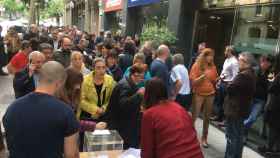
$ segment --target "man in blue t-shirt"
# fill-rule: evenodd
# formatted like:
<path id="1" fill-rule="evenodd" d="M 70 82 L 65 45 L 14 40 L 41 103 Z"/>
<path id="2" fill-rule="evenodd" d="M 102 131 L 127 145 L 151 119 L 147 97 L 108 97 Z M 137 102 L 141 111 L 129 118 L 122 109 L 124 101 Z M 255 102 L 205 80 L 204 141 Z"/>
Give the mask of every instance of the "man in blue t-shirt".
<path id="1" fill-rule="evenodd" d="M 3 122 L 6 132 L 8 148 L 10 153 L 10 158 L 71 158 L 78 157 L 79 153 L 77 141 L 77 134 L 79 127 L 78 123 L 71 108 L 67 105 L 55 98 L 54 95 L 62 86 L 66 78 L 66 73 L 63 66 L 57 62 L 53 61 L 49 61 L 43 65 L 40 71 L 38 85 L 35 91 L 25 96 L 20 98 L 11 104 L 3 118 Z"/>

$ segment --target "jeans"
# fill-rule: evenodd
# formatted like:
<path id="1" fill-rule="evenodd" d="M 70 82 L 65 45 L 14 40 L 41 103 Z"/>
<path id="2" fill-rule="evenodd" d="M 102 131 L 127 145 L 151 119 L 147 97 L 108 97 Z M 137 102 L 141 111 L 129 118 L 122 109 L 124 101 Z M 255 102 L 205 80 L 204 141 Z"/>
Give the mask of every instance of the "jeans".
<path id="1" fill-rule="evenodd" d="M 226 147 L 225 158 L 242 158 L 243 147 L 244 143 L 243 142 L 244 132 L 244 128 L 243 119 L 239 118 L 241 119 L 226 119 L 226 138 L 227 142 Z"/>
<path id="2" fill-rule="evenodd" d="M 257 119 L 259 115 L 260 115 L 262 110 L 263 110 L 263 105 L 264 107 L 265 102 L 264 100 L 258 99 L 255 98 L 253 101 L 251 112 L 249 116 L 244 122 L 244 126 L 248 129 L 252 126 Z"/>
<path id="3" fill-rule="evenodd" d="M 225 82 L 221 82 L 218 89 L 217 90 L 217 91 L 214 104 L 215 104 L 216 111 L 218 119 L 222 120 L 224 117 L 224 109 L 223 107 L 224 99 L 226 95 L 226 89 L 227 83 Z"/>

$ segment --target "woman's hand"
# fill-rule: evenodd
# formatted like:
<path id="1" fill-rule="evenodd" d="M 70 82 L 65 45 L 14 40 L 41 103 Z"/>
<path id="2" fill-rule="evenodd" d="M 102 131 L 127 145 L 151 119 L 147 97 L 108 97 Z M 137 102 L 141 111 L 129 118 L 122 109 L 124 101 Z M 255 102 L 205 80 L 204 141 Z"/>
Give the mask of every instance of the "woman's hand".
<path id="1" fill-rule="evenodd" d="M 107 127 L 107 123 L 105 122 L 100 122 L 96 124 L 96 129 L 100 129 L 98 130 L 102 129 L 106 129 Z"/>
<path id="2" fill-rule="evenodd" d="M 206 79 L 206 75 L 204 73 L 201 75 L 193 81 L 193 84 L 196 85 L 198 84 L 205 79 Z"/>
<path id="3" fill-rule="evenodd" d="M 96 114 L 100 116 L 104 114 L 105 112 L 104 108 L 98 108 L 96 113 L 98 113 Z"/>

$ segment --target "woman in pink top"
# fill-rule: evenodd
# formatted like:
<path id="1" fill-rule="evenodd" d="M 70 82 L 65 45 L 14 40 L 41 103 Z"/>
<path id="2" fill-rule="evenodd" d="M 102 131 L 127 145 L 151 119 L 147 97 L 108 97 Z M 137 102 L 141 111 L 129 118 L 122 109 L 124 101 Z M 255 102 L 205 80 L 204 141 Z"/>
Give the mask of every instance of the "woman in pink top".
<path id="1" fill-rule="evenodd" d="M 145 103 L 145 109 L 142 120 L 141 135 L 141 157 L 144 158 L 204 158 L 197 138 L 196 132 L 193 126 L 191 117 L 189 115 L 185 110 L 185 109 L 173 101 L 169 101 L 166 86 L 162 80 L 155 77 L 154 79 L 147 81 L 145 88 L 145 93 L 144 97 Z"/>

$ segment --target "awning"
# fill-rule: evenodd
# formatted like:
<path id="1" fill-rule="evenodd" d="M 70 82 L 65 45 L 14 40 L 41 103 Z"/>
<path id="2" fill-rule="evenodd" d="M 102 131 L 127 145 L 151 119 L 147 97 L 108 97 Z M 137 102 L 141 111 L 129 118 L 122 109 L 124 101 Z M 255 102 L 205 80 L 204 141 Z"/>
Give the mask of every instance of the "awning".
<path id="1" fill-rule="evenodd" d="M 138 6 L 145 5 L 153 3 L 157 3 L 161 1 L 159 0 L 128 0 L 128 7 L 134 7 Z"/>
<path id="2" fill-rule="evenodd" d="M 108 12 L 122 10 L 123 4 L 123 0 L 104 0 L 104 12 Z"/>

